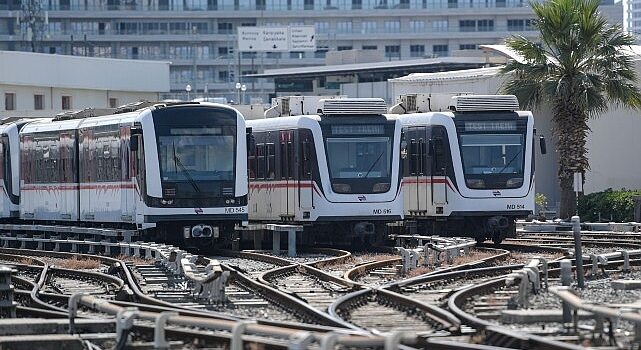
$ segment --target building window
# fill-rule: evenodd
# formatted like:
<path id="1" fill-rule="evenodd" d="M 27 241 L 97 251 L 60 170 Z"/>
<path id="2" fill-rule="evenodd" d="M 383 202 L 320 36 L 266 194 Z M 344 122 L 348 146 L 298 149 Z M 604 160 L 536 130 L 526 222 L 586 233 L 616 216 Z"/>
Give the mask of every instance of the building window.
<path id="1" fill-rule="evenodd" d="M 362 9 L 362 0 L 352 0 L 352 9 L 354 10 L 358 9 Z"/>
<path id="2" fill-rule="evenodd" d="M 472 32 L 476 31 L 476 21 L 474 20 L 460 20 L 459 23 L 459 30 L 462 32 Z"/>
<path id="3" fill-rule="evenodd" d="M 385 46 L 385 57 L 392 58 L 400 58 L 400 45 L 389 45 Z"/>
<path id="4" fill-rule="evenodd" d="M 354 48 L 351 46 L 338 46 L 337 49 L 337 51 L 346 51 L 351 50 Z"/>
<path id="5" fill-rule="evenodd" d="M 507 22 L 507 27 L 508 31 L 519 31 L 532 30 L 533 28 L 532 24 L 532 20 L 528 19 L 511 19 L 513 20 L 508 19 Z"/>
<path id="6" fill-rule="evenodd" d="M 34 97 L 34 110 L 43 110 L 44 108 L 44 95 L 40 94 L 35 94 Z"/>
<path id="7" fill-rule="evenodd" d="M 395 33 L 400 32 L 400 21 L 385 21 L 385 31 L 388 33 Z"/>
<path id="8" fill-rule="evenodd" d="M 70 96 L 62 96 L 61 99 L 61 104 L 62 110 L 71 110 L 72 108 L 72 97 Z"/>
<path id="9" fill-rule="evenodd" d="M 329 51 L 329 48 L 325 46 L 317 46 L 317 50 L 315 52 L 315 58 L 325 58 L 326 56 L 327 51 Z"/>
<path id="10" fill-rule="evenodd" d="M 352 22 L 338 22 L 337 25 L 337 32 L 340 33 L 351 33 L 352 31 Z"/>
<path id="11" fill-rule="evenodd" d="M 475 44 L 463 44 L 459 45 L 459 50 L 475 50 L 479 47 Z"/>
<path id="12" fill-rule="evenodd" d="M 480 32 L 486 32 L 493 31 L 494 29 L 494 21 L 492 20 L 478 20 L 477 23 L 477 30 Z"/>
<path id="13" fill-rule="evenodd" d="M 16 97 L 15 93 L 5 93 L 5 110 L 15 110 L 16 108 Z"/>
<path id="14" fill-rule="evenodd" d="M 329 31 L 329 22 L 316 22 L 315 24 L 317 34 L 318 33 L 328 33 Z"/>
<path id="15" fill-rule="evenodd" d="M 448 21 L 446 20 L 437 20 L 432 22 L 432 27 L 433 31 L 438 32 L 443 32 L 448 31 Z"/>
<path id="16" fill-rule="evenodd" d="M 362 50 L 377 50 L 377 45 L 363 45 L 362 48 Z"/>
<path id="17" fill-rule="evenodd" d="M 228 56 L 226 55 L 230 54 L 229 49 L 228 47 L 218 47 L 218 55 L 221 56 Z"/>
<path id="18" fill-rule="evenodd" d="M 281 57 L 281 52 L 266 52 L 265 57 L 269 59 L 280 59 Z"/>
<path id="19" fill-rule="evenodd" d="M 233 28 L 233 27 L 232 23 L 224 22 L 220 22 L 222 23 L 218 23 L 218 33 L 221 34 L 232 34 Z"/>
<path id="20" fill-rule="evenodd" d="M 425 45 L 410 45 L 410 56 L 413 57 L 423 57 L 425 54 Z"/>
<path id="21" fill-rule="evenodd" d="M 222 82 L 228 82 L 229 80 L 229 72 L 227 71 L 218 71 L 218 80 Z"/>
<path id="22" fill-rule="evenodd" d="M 423 21 L 410 21 L 410 30 L 413 32 L 423 32 L 425 29 L 425 22 Z"/>
<path id="23" fill-rule="evenodd" d="M 448 54 L 448 45 L 433 45 L 433 55 L 436 57 L 440 57 L 447 56 Z"/>
<path id="24" fill-rule="evenodd" d="M 109 98 L 109 108 L 116 108 L 117 106 L 117 98 Z"/>
<path id="25" fill-rule="evenodd" d="M 366 33 L 375 33 L 377 29 L 377 23 L 374 21 L 365 21 L 361 23 L 361 33 L 365 34 Z"/>
<path id="26" fill-rule="evenodd" d="M 304 9 L 307 10 L 313 10 L 314 8 L 314 0 L 304 0 Z"/>
<path id="27" fill-rule="evenodd" d="M 290 58 L 293 59 L 304 59 L 305 55 L 304 52 L 299 52 L 294 51 L 290 52 Z"/>

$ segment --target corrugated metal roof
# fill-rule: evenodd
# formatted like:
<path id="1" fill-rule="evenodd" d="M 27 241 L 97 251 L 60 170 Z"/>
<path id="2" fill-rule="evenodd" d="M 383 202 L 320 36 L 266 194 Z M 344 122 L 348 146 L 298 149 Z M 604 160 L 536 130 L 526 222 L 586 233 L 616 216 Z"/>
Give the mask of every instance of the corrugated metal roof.
<path id="1" fill-rule="evenodd" d="M 443 66 L 478 65 L 486 64 L 486 58 L 482 57 L 442 57 L 436 58 L 410 60 L 392 61 L 351 64 L 315 66 L 265 70 L 265 73 L 246 75 L 246 77 L 270 77 L 296 75 L 298 76 L 307 74 L 312 75 L 320 75 L 332 73 L 352 73 L 362 71 L 373 72 L 379 70 L 386 70 L 418 67 Z"/>
<path id="2" fill-rule="evenodd" d="M 493 76 L 496 75 L 501 67 L 491 67 L 487 68 L 469 69 L 445 72 L 425 73 L 414 73 L 407 76 L 388 80 L 391 82 L 421 82 L 428 81 L 451 80 L 463 80 L 481 77 Z"/>

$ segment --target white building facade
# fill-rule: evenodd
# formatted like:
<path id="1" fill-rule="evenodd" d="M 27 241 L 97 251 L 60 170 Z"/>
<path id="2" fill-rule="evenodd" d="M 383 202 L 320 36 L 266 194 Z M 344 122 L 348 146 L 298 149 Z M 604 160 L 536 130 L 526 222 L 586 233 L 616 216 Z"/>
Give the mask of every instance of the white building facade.
<path id="1" fill-rule="evenodd" d="M 6 51 L 0 51 L 0 116 L 52 116 L 60 112 L 88 108 L 101 108 L 114 107 L 142 100 L 158 101 L 161 94 L 169 91 L 169 62 L 108 59 Z"/>
<path id="2" fill-rule="evenodd" d="M 376 51 L 387 60 L 400 60 L 447 56 L 456 50 L 476 50 L 482 44 L 499 44 L 512 35 L 521 35 L 533 39 L 537 34 L 531 23 L 533 14 L 527 0 L 180 0 L 66 0 L 34 1 L 40 4 L 40 14 L 29 14 L 21 9 L 21 3 L 28 0 L 0 0 L 0 50 L 32 51 L 82 56 L 171 61 L 171 93 L 164 97 L 185 99 L 185 86 L 192 86 L 192 97 L 225 97 L 229 100 L 236 100 L 235 84 L 240 81 L 247 86 L 247 97 L 262 97 L 266 103 L 268 94 L 278 89 L 270 79 L 251 79 L 238 77 L 271 69 L 324 65 L 326 52 L 353 50 Z M 237 29 L 244 26 L 301 26 L 315 26 L 317 51 L 297 52 L 237 52 Z M 604 3 L 601 8 L 613 23 L 621 23 L 623 14 L 622 4 Z M 40 24 L 34 32 L 28 24 L 31 19 Z"/>

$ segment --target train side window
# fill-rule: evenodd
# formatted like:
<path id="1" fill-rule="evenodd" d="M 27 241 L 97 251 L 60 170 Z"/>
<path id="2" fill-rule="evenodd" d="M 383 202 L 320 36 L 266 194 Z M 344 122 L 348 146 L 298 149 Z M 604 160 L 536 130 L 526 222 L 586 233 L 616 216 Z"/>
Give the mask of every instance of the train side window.
<path id="1" fill-rule="evenodd" d="M 264 179 L 265 177 L 265 167 L 266 163 L 265 154 L 265 145 L 262 143 L 256 145 L 257 170 L 256 177 L 259 179 Z"/>
<path id="2" fill-rule="evenodd" d="M 426 158 L 427 154 L 427 146 L 425 141 L 422 137 L 418 142 L 418 171 L 420 175 L 425 175 L 426 173 L 426 166 L 427 162 Z"/>
<path id="3" fill-rule="evenodd" d="M 411 139 L 410 144 L 410 150 L 409 165 L 410 175 L 415 175 L 417 174 L 418 162 L 418 147 L 417 142 L 415 139 Z"/>
<path id="4" fill-rule="evenodd" d="M 302 173 L 301 175 L 303 179 L 311 179 L 311 145 L 309 141 L 305 139 L 302 143 Z"/>
<path id="5" fill-rule="evenodd" d="M 267 165 L 266 178 L 270 179 L 274 179 L 275 177 L 275 145 L 272 143 L 267 143 L 266 146 L 266 155 Z"/>
<path id="6" fill-rule="evenodd" d="M 280 177 L 281 179 L 285 179 L 289 178 L 288 170 L 288 166 L 287 151 L 287 143 L 282 141 L 279 145 L 280 159 L 279 164 L 280 162 Z"/>
<path id="7" fill-rule="evenodd" d="M 255 146 L 253 147 L 249 147 L 248 150 L 248 173 L 249 179 L 255 179 L 257 176 L 256 155 L 256 148 Z"/>
<path id="8" fill-rule="evenodd" d="M 293 179 L 295 176 L 295 166 L 296 162 L 295 157 L 295 150 L 293 142 L 289 141 L 287 144 L 287 153 L 288 175 L 288 179 Z"/>

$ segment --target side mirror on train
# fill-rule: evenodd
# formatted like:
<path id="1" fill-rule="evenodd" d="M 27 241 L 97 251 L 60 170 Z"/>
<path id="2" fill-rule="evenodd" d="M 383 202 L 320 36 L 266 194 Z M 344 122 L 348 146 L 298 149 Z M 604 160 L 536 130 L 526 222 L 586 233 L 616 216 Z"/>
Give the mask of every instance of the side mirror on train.
<path id="1" fill-rule="evenodd" d="M 130 137 L 130 143 L 129 147 L 131 151 L 135 152 L 138 151 L 138 148 L 140 136 L 139 134 L 132 134 Z"/>
<path id="2" fill-rule="evenodd" d="M 540 136 L 539 140 L 540 146 L 540 150 L 543 155 L 547 153 L 547 149 L 545 137 L 544 136 Z"/>

